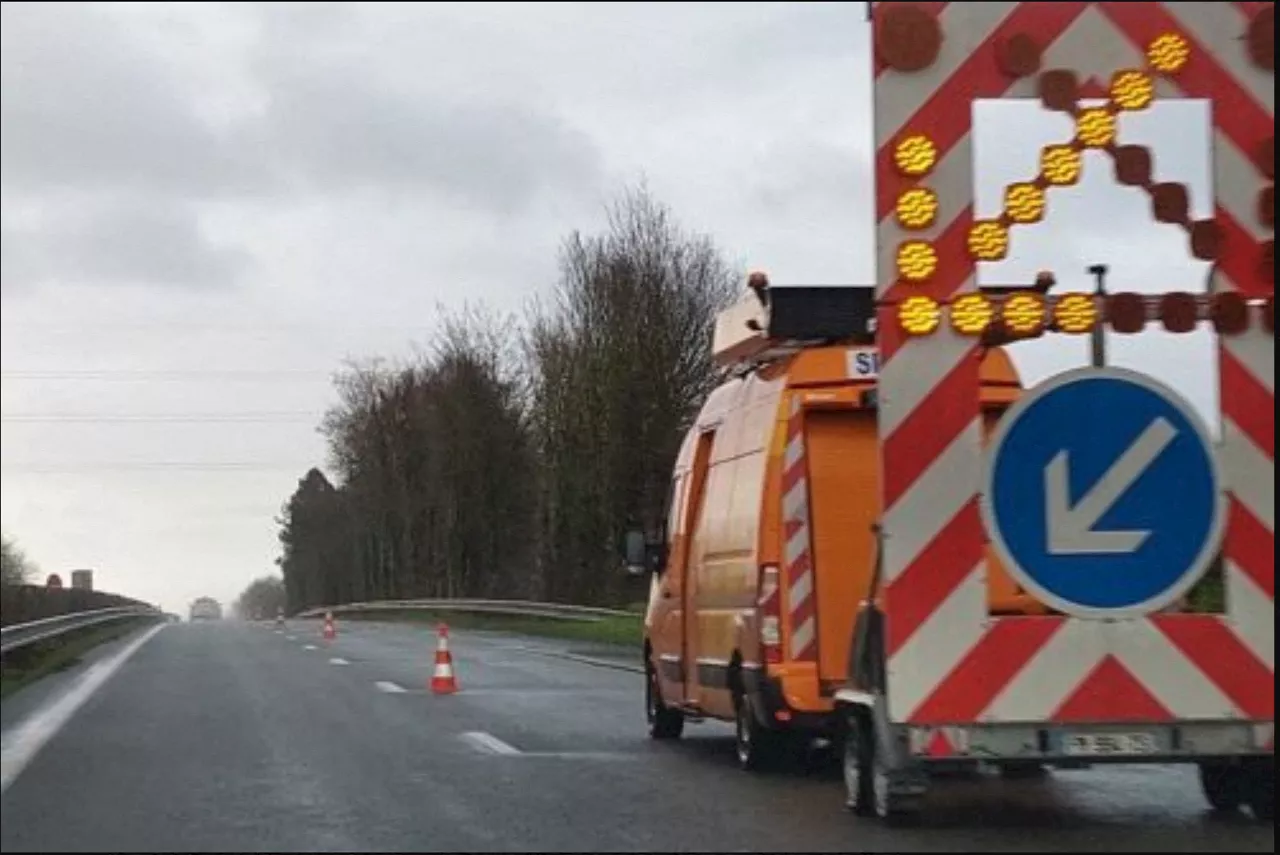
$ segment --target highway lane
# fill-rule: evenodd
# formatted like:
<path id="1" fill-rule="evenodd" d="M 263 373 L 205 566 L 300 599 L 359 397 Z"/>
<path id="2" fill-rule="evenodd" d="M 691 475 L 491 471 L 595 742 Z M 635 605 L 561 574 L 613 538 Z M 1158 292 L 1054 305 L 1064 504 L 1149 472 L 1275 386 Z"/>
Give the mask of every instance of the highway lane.
<path id="1" fill-rule="evenodd" d="M 678 744 L 653 744 L 644 734 L 639 674 L 556 657 L 576 645 L 484 633 L 455 632 L 452 645 L 462 692 L 447 698 L 427 693 L 435 639 L 427 627 L 343 623 L 336 643 L 323 645 L 315 623 L 297 623 L 282 635 L 267 627 L 227 623 L 168 626 L 139 650 L 50 741 L 1 797 L 0 847 L 5 851 L 299 851 L 632 851 L 653 850 L 752 851 L 1079 851 L 1274 851 L 1274 829 L 1245 820 L 1209 817 L 1189 769 L 1141 768 L 1061 773 L 1039 782 L 947 781 L 938 788 L 923 828 L 887 829 L 844 813 L 835 770 L 810 768 L 758 777 L 736 771 L 728 727 L 692 725 Z"/>

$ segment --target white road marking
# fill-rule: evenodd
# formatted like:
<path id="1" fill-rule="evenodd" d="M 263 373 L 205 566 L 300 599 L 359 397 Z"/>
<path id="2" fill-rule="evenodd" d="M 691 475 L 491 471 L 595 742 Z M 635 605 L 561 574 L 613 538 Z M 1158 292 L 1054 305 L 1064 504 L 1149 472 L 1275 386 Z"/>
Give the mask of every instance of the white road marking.
<path id="1" fill-rule="evenodd" d="M 465 732 L 460 735 L 461 739 L 481 751 L 488 754 L 510 756 L 517 755 L 521 753 L 518 749 L 486 732 Z"/>
<path id="2" fill-rule="evenodd" d="M 94 664 L 67 691 L 51 704 L 34 712 L 9 733 L 0 738 L 0 793 L 4 792 L 51 738 L 58 733 L 86 701 L 140 648 L 167 625 L 162 623 L 148 630 L 110 658 Z"/>
<path id="3" fill-rule="evenodd" d="M 329 659 L 329 663 L 333 665 L 337 665 L 341 666 L 351 664 L 346 660 L 339 657 L 334 657 Z"/>
<path id="4" fill-rule="evenodd" d="M 303 649 L 306 650 L 313 651 L 318 649 L 316 645 L 310 644 L 306 644 Z"/>
<path id="5" fill-rule="evenodd" d="M 387 693 L 405 693 L 406 689 L 398 684 L 390 681 L 379 681 L 374 684 L 380 692 Z"/>
<path id="6" fill-rule="evenodd" d="M 297 641 L 296 636 L 291 635 L 287 635 L 285 640 L 292 641 Z"/>

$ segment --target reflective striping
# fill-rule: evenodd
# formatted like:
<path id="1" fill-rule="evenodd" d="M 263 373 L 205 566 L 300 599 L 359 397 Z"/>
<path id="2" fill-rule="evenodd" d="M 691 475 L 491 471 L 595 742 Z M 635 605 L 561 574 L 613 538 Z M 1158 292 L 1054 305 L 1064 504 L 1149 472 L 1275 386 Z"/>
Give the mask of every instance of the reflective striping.
<path id="1" fill-rule="evenodd" d="M 1274 670 L 1275 665 L 1274 608 L 1274 596 L 1258 586 L 1250 574 L 1242 570 L 1240 566 L 1228 559 L 1226 563 L 1226 594 L 1231 612 L 1236 620 L 1234 630 L 1236 634 L 1253 655 L 1269 669 Z"/>
<path id="2" fill-rule="evenodd" d="M 1202 44 L 1220 44 L 1241 38 L 1249 20 L 1235 4 L 1212 2 L 1179 2 L 1165 4 L 1166 11 Z M 1218 59 L 1230 78 L 1238 83 L 1263 110 L 1274 113 L 1274 76 L 1264 74 L 1254 67 L 1242 51 L 1224 51 Z"/>
<path id="3" fill-rule="evenodd" d="M 789 589 L 788 596 L 789 602 L 793 608 L 806 602 L 812 593 L 812 573 L 799 574 Z"/>
<path id="4" fill-rule="evenodd" d="M 1274 477 L 1257 477 L 1259 472 L 1267 473 L 1274 460 L 1247 437 L 1235 422 L 1227 421 L 1224 426 L 1221 458 L 1224 478 L 1233 494 L 1253 515 L 1267 529 L 1274 531 L 1275 521 L 1275 486 Z"/>
<path id="5" fill-rule="evenodd" d="M 884 108 L 879 115 L 877 146 L 882 147 L 894 140 L 897 129 L 907 124 L 913 115 L 925 107 L 934 89 L 918 85 L 897 75 L 882 72 L 878 84 L 885 89 Z M 1019 4 L 1013 2 L 985 2 L 972 13 L 956 9 L 956 3 L 950 3 L 938 17 L 945 31 L 949 20 L 958 14 L 964 16 L 977 41 L 985 41 Z M 944 40 L 941 52 L 936 63 L 924 73 L 934 75 L 939 84 L 949 78 L 970 58 L 972 44 Z"/>
<path id="6" fill-rule="evenodd" d="M 1103 95 L 1114 71 L 1144 66 L 1146 46 L 1155 36 L 1180 31 L 1192 44 L 1191 60 L 1179 73 L 1156 78 L 1158 97 L 1213 98 L 1214 214 L 1223 237 L 1215 275 L 1219 288 L 1254 295 L 1273 293 L 1273 282 L 1261 276 L 1261 243 L 1275 234 L 1256 217 L 1257 196 L 1265 183 L 1254 159 L 1273 132 L 1274 74 L 1260 72 L 1248 57 L 1242 35 L 1259 4 L 1166 3 L 1021 3 L 1012 9 L 952 2 L 939 12 L 943 48 L 931 68 L 911 74 L 884 68 L 877 74 L 874 94 L 877 141 L 877 252 L 881 366 L 879 382 L 890 718 L 897 723 L 950 724 L 980 721 L 1044 721 L 1266 718 L 1274 717 L 1274 334 L 1260 330 L 1220 338 L 1223 433 L 1221 459 L 1232 518 L 1225 540 L 1229 615 L 1222 617 L 1171 614 L 1111 624 L 1070 619 L 989 617 L 979 584 L 986 534 L 967 512 L 979 492 L 982 448 L 973 342 L 960 339 L 943 324 L 934 335 L 909 339 L 896 327 L 891 301 L 913 292 L 944 299 L 976 288 L 975 269 L 963 241 L 973 215 L 971 101 L 980 98 L 1037 97 L 1037 77 L 1008 78 L 993 60 L 998 40 L 1019 31 L 1043 46 L 1040 68 L 1071 70 L 1086 97 Z M 908 286 L 896 282 L 896 246 L 910 236 L 931 239 L 940 265 L 929 282 Z M 901 229 L 893 212 L 898 192 L 916 186 L 933 189 L 940 201 L 938 219 L 918 234 Z M 932 172 L 918 179 L 899 176 L 893 164 L 893 143 L 912 134 L 927 134 L 938 154 Z M 875 21 L 898 3 L 874 3 Z"/>
<path id="7" fill-rule="evenodd" d="M 895 504 L 884 513 L 884 528 L 895 533 L 892 547 L 895 553 L 894 576 L 886 573 L 884 581 L 889 584 L 934 542 L 955 517 L 951 509 L 962 506 L 973 496 L 971 484 L 981 473 L 973 471 L 980 463 L 971 451 L 980 440 L 980 426 L 975 422 L 956 439 L 924 476 L 915 481 Z"/>
<path id="8" fill-rule="evenodd" d="M 784 576 L 787 593 L 786 606 L 791 634 L 788 649 L 792 660 L 810 660 L 815 658 L 815 605 L 813 601 L 812 554 L 804 435 L 803 430 L 803 412 L 798 395 L 791 399 L 787 429 L 788 441 L 783 476 L 784 495 L 782 502 L 785 541 L 784 548 Z"/>
<path id="9" fill-rule="evenodd" d="M 889 677 L 894 686 L 893 703 L 906 711 L 914 711 L 925 699 L 937 683 L 958 666 L 962 658 L 982 637 L 982 625 L 956 619 L 956 613 L 962 616 L 976 609 L 985 609 L 987 588 L 983 565 L 976 565 L 942 603 L 919 627 L 904 644 L 893 660 Z"/>
<path id="10" fill-rule="evenodd" d="M 814 617 L 809 617 L 793 628 L 791 637 L 792 653 L 792 659 L 798 659 L 809 658 L 807 654 L 811 652 L 815 636 L 816 623 Z"/>

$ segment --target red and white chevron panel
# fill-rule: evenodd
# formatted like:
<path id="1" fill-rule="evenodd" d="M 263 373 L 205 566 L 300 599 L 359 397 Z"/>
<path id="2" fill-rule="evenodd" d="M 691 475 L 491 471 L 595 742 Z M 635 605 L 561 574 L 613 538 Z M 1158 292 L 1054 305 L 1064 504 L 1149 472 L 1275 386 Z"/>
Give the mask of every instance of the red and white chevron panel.
<path id="1" fill-rule="evenodd" d="M 782 479 L 783 515 L 785 544 L 784 560 L 790 633 L 787 649 L 788 659 L 795 661 L 815 661 L 817 650 L 817 622 L 814 586 L 806 454 L 803 415 L 799 396 L 793 396 L 791 403 Z"/>
<path id="2" fill-rule="evenodd" d="M 931 3 L 879 2 L 872 5 L 877 60 L 875 74 L 882 481 L 886 540 L 884 562 L 891 720 L 926 725 L 996 722 L 1146 721 L 1236 719 L 1270 724 L 1274 718 L 1274 334 L 1256 317 L 1248 332 L 1221 339 L 1222 470 L 1229 494 L 1230 520 L 1225 540 L 1228 604 L 1226 616 L 1166 614 L 1112 623 L 1064 617 L 994 617 L 987 614 L 985 534 L 978 506 L 983 461 L 976 340 L 953 332 L 945 321 L 932 336 L 907 337 L 896 321 L 896 305 L 905 296 L 924 293 L 943 303 L 977 289 L 976 268 L 965 241 L 974 218 L 972 102 L 985 98 L 1039 98 L 1039 71 L 1073 70 L 1081 97 L 1106 97 L 1114 73 L 1144 67 L 1151 42 L 1173 33 L 1190 52 L 1179 72 L 1156 77 L 1155 96 L 1212 99 L 1217 287 L 1260 297 L 1273 295 L 1273 217 L 1263 212 L 1273 194 L 1274 79 L 1269 2 L 1037 2 Z M 937 270 L 923 281 L 900 280 L 895 257 L 906 240 L 927 240 L 936 252 Z M 894 210 L 900 195 L 914 188 L 928 188 L 936 200 L 936 219 L 924 228 L 903 226 Z M 894 160 L 898 142 L 919 135 L 929 138 L 937 159 L 927 174 L 905 175 Z"/>

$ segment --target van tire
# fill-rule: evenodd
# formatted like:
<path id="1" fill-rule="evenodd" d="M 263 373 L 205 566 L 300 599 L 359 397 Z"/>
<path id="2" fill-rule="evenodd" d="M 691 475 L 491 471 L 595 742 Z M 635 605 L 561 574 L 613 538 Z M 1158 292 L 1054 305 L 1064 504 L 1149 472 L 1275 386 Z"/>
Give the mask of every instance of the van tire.
<path id="1" fill-rule="evenodd" d="M 685 718 L 681 710 L 669 708 L 663 701 L 655 670 L 650 663 L 646 663 L 646 714 L 651 738 L 658 740 L 675 740 L 680 738 L 684 729 Z"/>
<path id="2" fill-rule="evenodd" d="M 739 765 L 744 770 L 753 772 L 770 770 L 778 766 L 784 752 L 785 734 L 766 728 L 759 723 L 748 696 L 739 690 L 734 693 L 735 727 L 735 749 Z"/>

